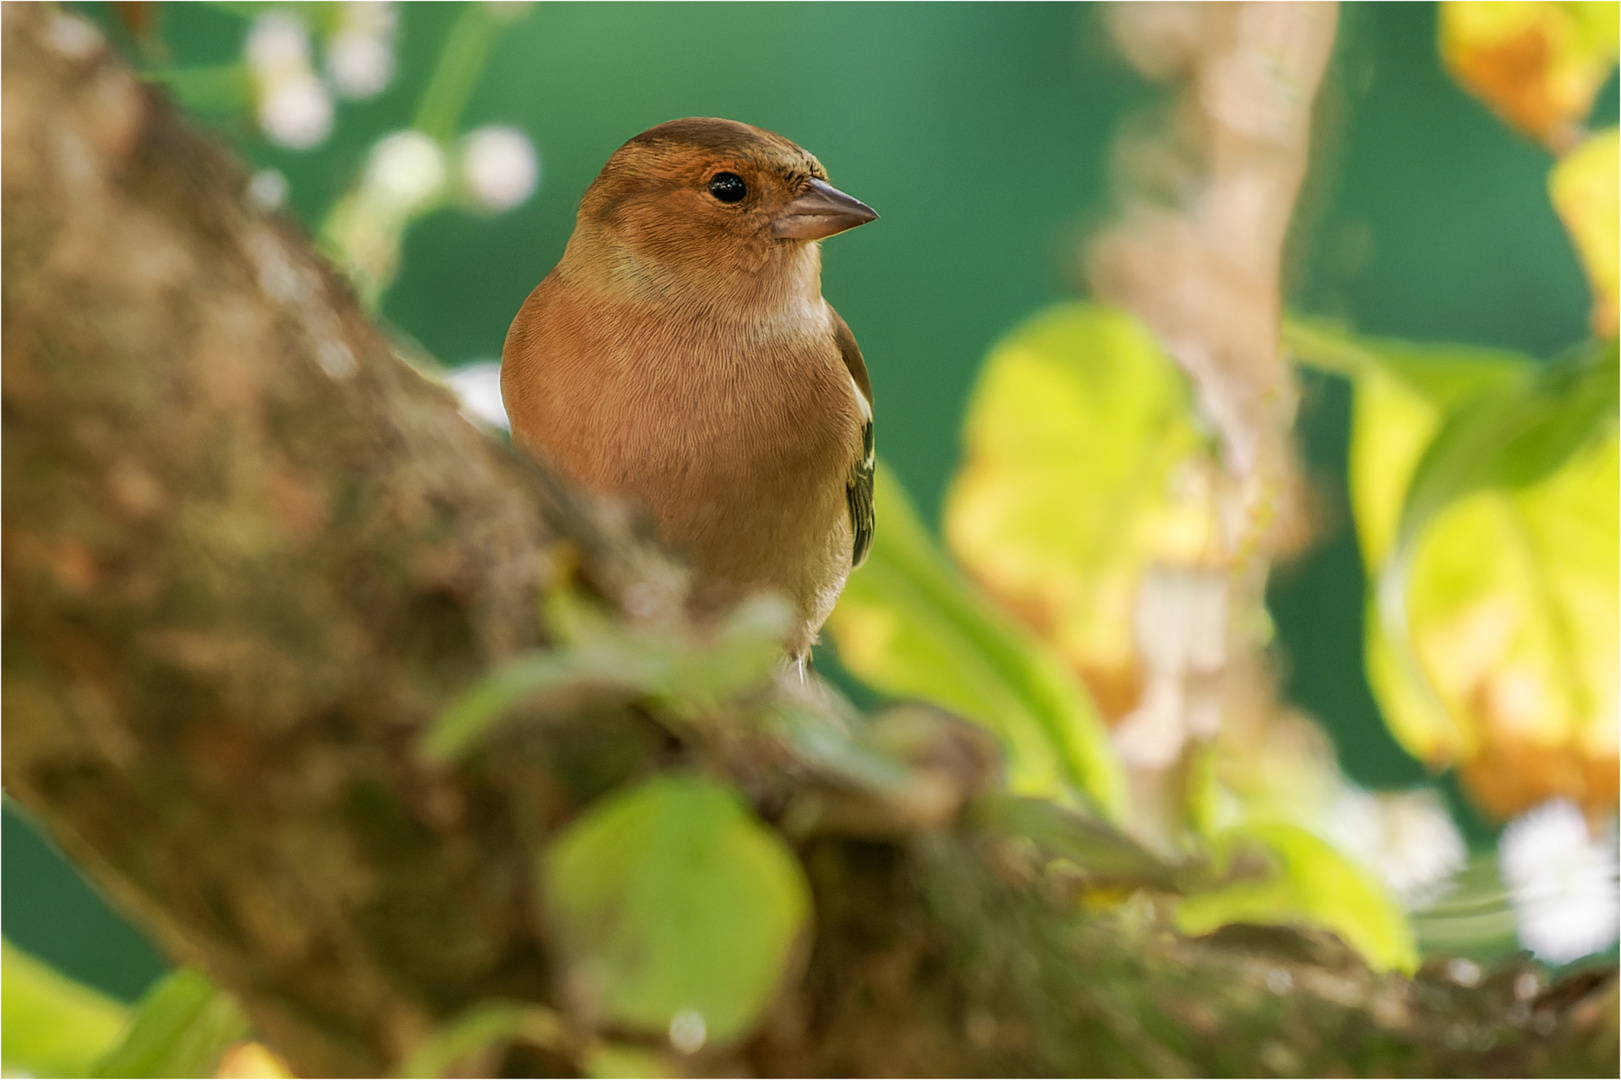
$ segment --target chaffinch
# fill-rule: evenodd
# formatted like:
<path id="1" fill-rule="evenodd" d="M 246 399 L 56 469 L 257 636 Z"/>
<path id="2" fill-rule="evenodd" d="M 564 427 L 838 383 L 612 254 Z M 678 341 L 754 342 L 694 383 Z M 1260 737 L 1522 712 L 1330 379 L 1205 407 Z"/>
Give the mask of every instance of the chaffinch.
<path id="1" fill-rule="evenodd" d="M 832 187 L 818 159 L 784 137 L 725 119 L 692 118 L 655 126 L 618 148 L 585 193 L 563 258 L 524 302 L 508 333 L 502 357 L 502 394 L 518 446 L 592 490 L 640 501 L 653 511 L 665 537 L 697 571 L 693 607 L 700 614 L 721 609 L 753 589 L 774 589 L 794 603 L 799 618 L 786 647 L 802 664 L 850 573 L 864 559 L 873 535 L 874 439 L 870 379 L 851 329 L 821 296 L 819 241 L 878 217 L 868 206 Z"/>

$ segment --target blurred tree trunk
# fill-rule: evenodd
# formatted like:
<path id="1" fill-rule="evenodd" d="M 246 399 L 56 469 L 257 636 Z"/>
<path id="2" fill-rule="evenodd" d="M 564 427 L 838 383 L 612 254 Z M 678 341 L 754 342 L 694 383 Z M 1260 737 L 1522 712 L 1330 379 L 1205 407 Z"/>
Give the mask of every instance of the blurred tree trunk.
<path id="1" fill-rule="evenodd" d="M 490 664 L 543 642 L 534 608 L 539 590 L 568 573 L 633 619 L 679 628 L 685 574 L 618 512 L 576 496 L 463 421 L 448 395 L 403 363 L 297 231 L 251 207 L 242 170 L 140 86 L 86 24 L 45 5 L 3 6 L 4 786 L 176 961 L 197 965 L 238 997 L 269 1044 L 307 1075 L 379 1075 L 465 1007 L 492 997 L 561 1005 L 552 953 L 531 892 L 535 852 L 574 810 L 626 779 L 685 764 L 729 774 L 779 828 L 795 798 L 860 801 L 759 732 L 673 733 L 636 706 L 584 698 L 535 708 L 499 748 L 461 768 L 430 766 L 414 750 L 425 723 Z M 1129 920 L 1083 914 L 1022 843 L 981 815 L 988 780 L 955 772 L 966 811 L 926 821 L 879 803 L 791 836 L 814 889 L 817 924 L 804 969 L 751 1042 L 688 1059 L 695 1073 L 1013 1074 L 1608 1073 L 1616 1066 L 1616 986 L 1610 974 L 1545 989 L 1530 969 L 1504 971 L 1475 985 L 1374 974 L 1334 939 L 1302 931 L 1237 927 L 1192 943 L 1166 932 L 1150 899 Z M 508 1058 L 506 1068 L 571 1072 L 579 1063 L 557 1049 Z"/>

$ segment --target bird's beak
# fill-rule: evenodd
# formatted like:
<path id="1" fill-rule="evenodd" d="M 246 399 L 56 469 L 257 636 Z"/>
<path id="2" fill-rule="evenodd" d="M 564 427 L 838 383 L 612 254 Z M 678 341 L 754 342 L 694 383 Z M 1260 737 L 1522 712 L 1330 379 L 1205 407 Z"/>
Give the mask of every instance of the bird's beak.
<path id="1" fill-rule="evenodd" d="M 807 191 L 786 205 L 772 222 L 772 233 L 777 239 L 816 240 L 828 237 L 876 219 L 879 215 L 865 204 L 818 179 L 811 179 Z"/>

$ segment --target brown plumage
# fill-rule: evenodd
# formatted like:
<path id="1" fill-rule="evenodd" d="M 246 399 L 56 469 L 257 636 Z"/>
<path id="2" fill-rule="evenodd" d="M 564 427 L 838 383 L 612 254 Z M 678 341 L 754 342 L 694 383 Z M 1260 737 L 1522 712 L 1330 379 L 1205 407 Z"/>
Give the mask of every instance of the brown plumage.
<path id="1" fill-rule="evenodd" d="M 794 603 L 801 619 L 787 646 L 793 656 L 804 658 L 852 569 L 864 556 L 873 531 L 871 389 L 863 359 L 848 326 L 821 297 L 818 240 L 877 217 L 869 208 L 833 188 L 816 158 L 781 136 L 727 119 L 686 119 L 657 126 L 621 146 L 585 193 L 564 257 L 530 295 L 511 326 L 503 352 L 502 389 L 516 444 L 593 490 L 637 500 L 652 510 L 666 538 L 698 571 L 695 608 L 713 612 L 755 589 L 773 588 Z"/>

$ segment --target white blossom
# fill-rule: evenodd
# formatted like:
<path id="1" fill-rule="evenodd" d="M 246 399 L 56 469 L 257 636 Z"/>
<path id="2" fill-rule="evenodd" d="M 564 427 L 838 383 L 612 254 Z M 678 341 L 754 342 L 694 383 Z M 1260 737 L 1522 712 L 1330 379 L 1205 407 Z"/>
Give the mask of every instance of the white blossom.
<path id="1" fill-rule="evenodd" d="M 460 159 L 462 173 L 466 188 L 476 206 L 491 213 L 513 208 L 527 199 L 536 187 L 539 175 L 539 164 L 533 145 L 525 134 L 510 126 L 490 125 L 478 129 L 466 136 L 462 143 Z"/>
<path id="2" fill-rule="evenodd" d="M 1408 909 L 1420 907 L 1437 898 L 1467 860 L 1467 849 L 1462 836 L 1436 793 L 1425 788 L 1411 791 L 1371 793 L 1357 788 L 1347 788 L 1330 807 L 1325 828 L 1331 841 L 1376 872 L 1399 901 Z"/>
<path id="3" fill-rule="evenodd" d="M 405 130 L 388 136 L 378 142 L 371 151 L 363 181 L 364 198 L 378 201 L 382 208 L 402 215 L 420 210 L 435 200 L 444 189 L 446 178 L 444 154 L 437 142 L 419 130 Z"/>
<path id="4" fill-rule="evenodd" d="M 301 20 L 282 11 L 272 11 L 258 17 L 249 31 L 244 53 L 255 84 L 259 125 L 267 138 L 294 149 L 305 149 L 321 143 L 331 131 L 334 108 L 329 92 L 311 67 L 309 30 Z"/>
<path id="5" fill-rule="evenodd" d="M 701 1013 L 691 1008 L 684 1008 L 677 1011 L 671 1019 L 668 1030 L 668 1036 L 673 1047 L 679 1052 L 685 1054 L 692 1054 L 701 1049 L 707 1039 L 707 1025 Z"/>
<path id="6" fill-rule="evenodd" d="M 248 190 L 249 198 L 263 210 L 276 210 L 285 203 L 289 190 L 288 182 L 284 174 L 275 169 L 262 169 L 255 172 L 251 178 Z"/>
<path id="7" fill-rule="evenodd" d="M 500 386 L 500 363 L 495 361 L 482 361 L 466 365 L 448 373 L 444 379 L 459 398 L 462 412 L 475 420 L 505 430 L 511 427 L 504 407 Z"/>
<path id="8" fill-rule="evenodd" d="M 1500 872 L 1513 900 L 1521 943 L 1547 962 L 1564 963 L 1606 948 L 1618 939 L 1617 849 L 1613 832 L 1607 829 L 1594 838 L 1580 810 L 1568 800 L 1543 803 L 1510 823 L 1499 842 Z"/>
<path id="9" fill-rule="evenodd" d="M 283 77 L 267 88 L 260 98 L 258 114 L 260 126 L 267 137 L 278 144 L 294 149 L 307 149 L 321 143 L 331 131 L 334 117 L 334 104 L 324 85 L 311 73 Z"/>
<path id="10" fill-rule="evenodd" d="M 394 73 L 393 39 L 397 18 L 393 4 L 368 2 L 342 3 L 338 29 L 326 44 L 326 68 L 328 76 L 340 96 L 358 99 L 374 96 L 387 87 Z"/>
<path id="11" fill-rule="evenodd" d="M 278 71 L 308 70 L 310 61 L 310 42 L 308 28 L 301 19 L 282 11 L 270 11 L 258 17 L 250 29 L 245 47 L 245 56 L 249 66 L 257 74 L 270 74 Z"/>

